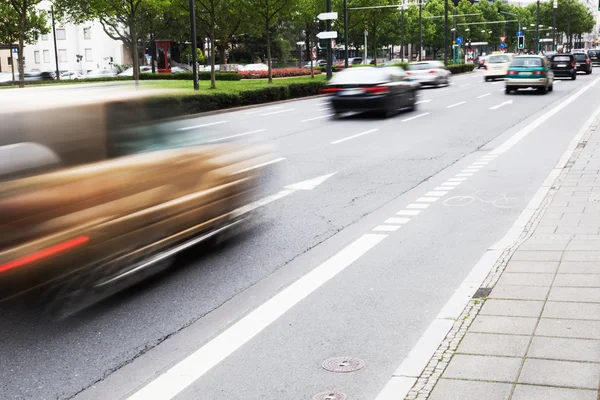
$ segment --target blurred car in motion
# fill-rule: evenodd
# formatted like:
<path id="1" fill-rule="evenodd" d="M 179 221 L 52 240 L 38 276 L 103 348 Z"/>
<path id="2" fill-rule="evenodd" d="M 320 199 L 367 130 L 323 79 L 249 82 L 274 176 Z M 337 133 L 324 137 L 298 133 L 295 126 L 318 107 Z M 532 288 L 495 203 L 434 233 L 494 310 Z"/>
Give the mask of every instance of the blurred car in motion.
<path id="1" fill-rule="evenodd" d="M 569 77 L 573 80 L 575 80 L 577 75 L 576 66 L 575 55 L 568 53 L 556 53 L 551 56 L 550 61 L 550 67 L 552 71 L 556 77 Z"/>
<path id="2" fill-rule="evenodd" d="M 600 66 L 600 49 L 591 49 L 587 51 L 587 53 L 590 59 L 593 66 L 598 65 Z"/>
<path id="3" fill-rule="evenodd" d="M 366 67 L 362 68 L 349 69 L 336 73 L 321 93 L 330 94 L 334 113 L 337 117 L 346 112 L 362 112 L 375 111 L 386 117 L 396 114 L 401 109 L 415 110 L 418 84 L 410 80 L 405 71 L 398 67 Z"/>
<path id="4" fill-rule="evenodd" d="M 238 68 L 239 71 L 264 71 L 268 70 L 268 68 L 267 64 L 258 63 L 256 64 L 249 64 L 241 66 L 241 64 Z M 210 66 L 209 69 L 210 71 Z"/>
<path id="5" fill-rule="evenodd" d="M 406 73 L 415 81 L 422 85 L 426 85 L 439 86 L 444 84 L 449 85 L 449 77 L 451 74 L 444 66 L 443 62 L 437 61 L 423 61 L 421 62 L 414 62 L 409 64 Z"/>
<path id="6" fill-rule="evenodd" d="M 525 88 L 534 88 L 541 94 L 545 94 L 549 91 L 553 91 L 553 83 L 554 75 L 545 56 L 528 55 L 526 56 L 516 56 L 509 66 L 505 80 L 505 90 L 506 94 Z"/>
<path id="7" fill-rule="evenodd" d="M 409 62 L 408 61 L 407 59 L 392 59 L 387 61 L 379 65 L 382 66 L 394 66 L 397 64 L 405 62 Z"/>
<path id="8" fill-rule="evenodd" d="M 69 80 L 73 80 L 82 79 L 83 77 L 84 76 L 80 73 L 75 71 L 60 71 L 60 79 Z"/>
<path id="9" fill-rule="evenodd" d="M 593 69 L 592 63 L 590 58 L 586 52 L 582 51 L 578 52 L 573 52 L 575 59 L 576 64 L 575 67 L 576 71 L 580 71 L 584 72 L 588 75 L 592 73 Z"/>
<path id="10" fill-rule="evenodd" d="M 482 55 L 477 58 L 476 63 L 478 69 L 484 68 L 487 56 L 486 55 Z"/>
<path id="11" fill-rule="evenodd" d="M 491 55 L 487 58 L 485 66 L 484 79 L 486 81 L 504 78 L 506 74 L 511 61 L 514 59 L 514 55 L 509 53 L 505 54 L 495 54 Z"/>
<path id="12" fill-rule="evenodd" d="M 56 73 L 52 71 L 46 71 L 44 72 L 25 72 L 24 75 L 24 80 L 27 81 L 34 81 L 51 80 L 55 80 L 56 78 Z"/>
<path id="13" fill-rule="evenodd" d="M 0 180 L 0 301 L 26 292 L 39 294 L 39 299 L 55 316 L 65 317 L 170 266 L 176 253 L 198 243 L 227 235 L 246 215 L 242 210 L 258 179 L 259 167 L 270 158 L 268 152 L 247 145 L 196 145 L 171 129 L 161 128 L 164 109 L 145 99 L 160 92 L 113 88 L 96 88 L 92 90 L 61 89 L 59 97 L 55 91 L 26 89 L 0 101 Z"/>
<path id="14" fill-rule="evenodd" d="M 87 78 L 93 78 L 112 77 L 117 76 L 117 72 L 115 70 L 101 69 L 96 69 L 98 70 L 93 70 L 88 72 L 84 77 Z"/>
<path id="15" fill-rule="evenodd" d="M 134 71 L 133 67 L 131 67 L 118 74 L 118 76 L 133 76 L 133 71 Z M 140 66 L 140 73 L 152 73 L 152 67 L 150 66 Z"/>

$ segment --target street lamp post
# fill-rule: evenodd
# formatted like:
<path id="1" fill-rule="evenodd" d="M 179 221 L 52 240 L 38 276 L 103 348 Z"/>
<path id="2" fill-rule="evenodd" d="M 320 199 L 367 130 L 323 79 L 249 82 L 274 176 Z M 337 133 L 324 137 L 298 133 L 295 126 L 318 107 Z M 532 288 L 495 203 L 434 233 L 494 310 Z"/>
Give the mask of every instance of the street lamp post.
<path id="1" fill-rule="evenodd" d="M 444 17 L 444 65 L 447 66 L 448 64 L 448 0 L 445 0 Z"/>
<path id="2" fill-rule="evenodd" d="M 401 14 L 401 61 L 404 61 L 405 50 L 404 49 L 404 10 L 405 6 L 403 1 L 402 5 Z"/>
<path id="3" fill-rule="evenodd" d="M 349 64 L 348 57 L 348 11 L 347 0 L 344 0 L 344 35 L 345 57 L 345 68 L 348 68 Z"/>
<path id="4" fill-rule="evenodd" d="M 536 53 L 539 53 L 540 49 L 539 36 L 539 16 L 540 4 L 540 0 L 537 0 L 536 15 L 536 40 L 535 38 L 536 46 Z"/>
<path id="5" fill-rule="evenodd" d="M 553 5 L 553 34 L 552 32 L 553 38 L 553 51 L 557 51 L 557 47 L 556 28 L 556 24 L 557 4 L 557 0 L 554 0 Z"/>
<path id="6" fill-rule="evenodd" d="M 327 58 L 326 71 L 328 80 L 332 78 L 332 40 L 327 38 L 327 54 L 326 52 Z M 326 0 L 326 11 L 327 13 L 331 12 L 331 0 Z M 329 33 L 331 30 L 331 19 L 326 19 L 326 29 Z"/>
<path id="7" fill-rule="evenodd" d="M 195 91 L 199 90 L 198 72 L 197 57 L 197 38 L 196 25 L 195 4 L 195 0 L 189 0 L 190 12 L 191 34 L 192 59 L 193 79 L 193 86 Z"/>
<path id="8" fill-rule="evenodd" d="M 419 58 L 418 58 L 420 62 L 422 60 L 423 40 L 422 19 L 422 0 L 419 0 Z"/>
<path id="9" fill-rule="evenodd" d="M 51 7 L 51 11 L 50 11 L 52 18 L 53 37 L 54 47 L 55 58 L 56 72 L 56 79 L 60 81 L 60 73 L 59 62 L 57 45 L 57 41 L 55 23 L 55 17 L 53 9 L 53 7 Z"/>

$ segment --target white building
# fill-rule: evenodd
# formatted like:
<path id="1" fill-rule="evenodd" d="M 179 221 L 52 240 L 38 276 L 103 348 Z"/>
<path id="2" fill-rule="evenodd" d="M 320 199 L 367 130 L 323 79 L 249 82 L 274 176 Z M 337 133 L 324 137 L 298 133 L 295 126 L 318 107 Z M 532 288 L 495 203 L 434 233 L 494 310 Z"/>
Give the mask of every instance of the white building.
<path id="1" fill-rule="evenodd" d="M 89 22 L 82 25 L 60 25 L 57 20 L 56 29 L 56 40 L 58 55 L 59 69 L 85 73 L 95 69 L 111 69 L 113 64 L 125 64 L 124 60 L 131 57 L 124 57 L 124 48 L 121 41 L 116 41 L 107 36 L 99 22 Z M 29 72 L 36 71 L 52 71 L 56 70 L 54 39 L 52 29 L 49 34 L 41 36 L 36 43 L 26 45 L 24 50 L 25 60 L 25 71 Z M 41 3 L 39 8 L 48 9 L 51 8 Z"/>

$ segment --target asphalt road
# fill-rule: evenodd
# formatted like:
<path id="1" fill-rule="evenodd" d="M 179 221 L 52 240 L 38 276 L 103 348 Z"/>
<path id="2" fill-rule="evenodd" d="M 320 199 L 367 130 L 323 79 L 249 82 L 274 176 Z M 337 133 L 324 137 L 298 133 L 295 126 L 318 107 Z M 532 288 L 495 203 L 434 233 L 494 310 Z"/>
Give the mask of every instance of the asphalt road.
<path id="1" fill-rule="evenodd" d="M 554 92 L 542 96 L 527 92 L 506 96 L 502 82 L 484 83 L 481 72 L 455 77 L 449 87 L 420 91 L 418 110 L 384 120 L 358 114 L 333 121 L 326 98 L 316 98 L 179 121 L 164 127 L 179 132 L 183 141 L 200 143 L 245 140 L 273 145 L 275 163 L 269 166 L 262 195 L 281 195 L 259 208 L 247 231 L 219 250 L 194 249 L 178 257 L 177 268 L 66 321 L 48 322 L 19 301 L 0 305 L 2 324 L 0 334 L 0 399 L 125 399 L 146 387 L 140 398 L 215 399 L 309 399 L 318 392 L 335 389 L 353 399 L 373 399 L 487 248 L 505 235 L 596 106 L 600 88 L 595 74 L 555 83 Z M 364 369 L 346 374 L 328 372 L 320 366 L 324 359 L 336 356 L 353 356 L 365 361 Z M 517 133 L 527 132 L 521 139 L 475 174 L 464 170 Z M 423 208 L 412 208 L 458 174 L 466 174 L 444 197 Z M 395 231 L 380 227 L 390 218 L 407 218 L 399 210 L 421 211 L 410 220 Z M 588 89 L 551 116 L 547 113 L 590 85 Z M 190 379 L 167 373 L 174 365 Z M 324 265 L 336 273 L 319 274 Z"/>

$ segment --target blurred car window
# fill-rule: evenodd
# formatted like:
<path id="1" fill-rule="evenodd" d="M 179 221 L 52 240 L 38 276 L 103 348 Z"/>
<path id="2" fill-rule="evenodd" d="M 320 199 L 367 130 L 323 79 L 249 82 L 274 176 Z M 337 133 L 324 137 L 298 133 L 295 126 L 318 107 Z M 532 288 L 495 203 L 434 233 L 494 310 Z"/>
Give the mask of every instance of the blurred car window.
<path id="1" fill-rule="evenodd" d="M 49 172 L 60 165 L 60 158 L 50 149 L 42 145 L 35 143 L 26 142 L 0 146 L 0 180 L 10 180 L 33 175 L 40 172 Z"/>
<path id="2" fill-rule="evenodd" d="M 506 63 L 510 61 L 509 56 L 505 55 L 493 55 L 488 58 L 488 63 Z"/>
<path id="3" fill-rule="evenodd" d="M 511 67 L 540 67 L 543 65 L 542 60 L 541 58 L 537 57 L 516 57 L 511 64 Z"/>
<path id="4" fill-rule="evenodd" d="M 345 70 L 334 75 L 330 82 L 333 85 L 365 84 L 373 84 L 383 82 L 390 81 L 390 74 L 388 68 L 362 67 L 364 68 L 358 68 Z"/>

